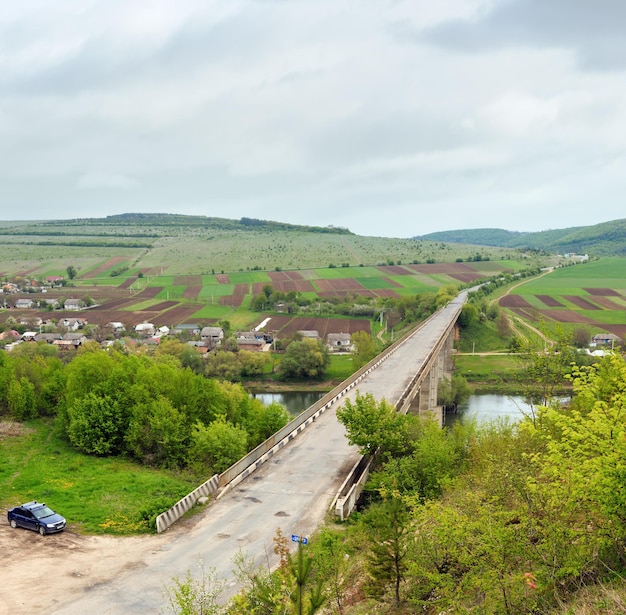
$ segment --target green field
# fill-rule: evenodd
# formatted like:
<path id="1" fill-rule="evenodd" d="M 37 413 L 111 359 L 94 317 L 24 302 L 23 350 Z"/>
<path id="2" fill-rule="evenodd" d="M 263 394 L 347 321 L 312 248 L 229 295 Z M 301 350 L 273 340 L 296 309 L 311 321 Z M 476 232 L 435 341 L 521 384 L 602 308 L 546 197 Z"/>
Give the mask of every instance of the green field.
<path id="1" fill-rule="evenodd" d="M 0 440 L 0 503 L 3 507 L 36 499 L 44 501 L 68 518 L 69 528 L 77 532 L 96 533 L 131 534 L 153 531 L 152 523 L 156 515 L 165 510 L 198 485 L 198 477 L 151 468 L 116 457 L 102 458 L 81 454 L 65 440 L 60 438 L 51 424 L 40 420 L 24 424 L 21 435 L 6 436 Z"/>

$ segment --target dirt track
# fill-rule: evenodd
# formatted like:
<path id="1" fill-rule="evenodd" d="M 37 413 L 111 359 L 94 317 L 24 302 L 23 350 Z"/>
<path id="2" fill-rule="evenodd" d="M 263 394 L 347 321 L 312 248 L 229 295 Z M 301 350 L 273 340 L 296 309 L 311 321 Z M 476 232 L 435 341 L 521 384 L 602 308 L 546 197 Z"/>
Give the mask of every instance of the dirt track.
<path id="1" fill-rule="evenodd" d="M 58 605 L 64 602 L 73 594 L 77 594 L 116 576 L 124 571 L 144 565 L 142 558 L 146 551 L 160 548 L 174 537 L 174 533 L 161 536 L 123 537 L 99 536 L 82 536 L 69 529 L 61 533 L 42 537 L 37 532 L 21 529 L 12 529 L 6 521 L 6 511 L 2 510 L 0 524 L 0 552 L 2 556 L 2 582 L 0 586 L 0 615 L 28 613 L 37 614 L 49 613 Z"/>

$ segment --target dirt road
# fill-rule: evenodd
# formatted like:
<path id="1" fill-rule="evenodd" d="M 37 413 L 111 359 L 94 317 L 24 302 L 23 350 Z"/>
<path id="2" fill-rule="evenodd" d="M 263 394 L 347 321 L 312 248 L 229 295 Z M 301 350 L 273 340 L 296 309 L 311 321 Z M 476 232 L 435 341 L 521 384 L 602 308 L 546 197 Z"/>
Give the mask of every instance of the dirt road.
<path id="1" fill-rule="evenodd" d="M 2 510 L 0 524 L 0 553 L 2 557 L 2 582 L 0 586 L 0 615 L 23 613 L 48 613 L 71 596 L 81 593 L 130 569 L 143 566 L 143 558 L 146 550 L 160 549 L 176 536 L 174 532 L 159 536 L 131 537 L 126 538 L 106 536 L 82 536 L 69 529 L 59 534 L 42 537 L 37 532 L 21 529 L 12 529 L 6 521 L 6 511 Z"/>

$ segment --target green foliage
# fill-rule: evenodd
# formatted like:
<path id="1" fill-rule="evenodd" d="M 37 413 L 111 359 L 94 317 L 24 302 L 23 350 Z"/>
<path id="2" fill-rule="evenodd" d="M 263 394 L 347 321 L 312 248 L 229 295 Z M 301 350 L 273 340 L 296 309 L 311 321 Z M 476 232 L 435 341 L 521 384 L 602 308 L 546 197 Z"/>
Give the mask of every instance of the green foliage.
<path id="1" fill-rule="evenodd" d="M 173 577 L 171 584 L 165 587 L 168 612 L 174 615 L 219 615 L 225 613 L 225 609 L 222 603 L 221 597 L 225 588 L 225 581 L 219 578 L 214 568 L 206 569 L 202 561 L 199 566 L 199 574 L 193 577 L 189 569 L 183 578 Z"/>
<path id="2" fill-rule="evenodd" d="M 221 473 L 246 454 L 248 436 L 245 430 L 235 426 L 222 417 L 217 419 L 208 426 L 198 423 L 194 426 L 191 437 L 191 456 L 196 464 L 201 463 L 210 469 L 210 473 Z"/>
<path id="3" fill-rule="evenodd" d="M 125 434 L 126 447 L 137 459 L 152 465 L 177 467 L 185 465 L 186 459 L 186 447 L 189 432 L 185 415 L 175 408 L 169 399 L 162 396 L 135 406 Z"/>
<path id="4" fill-rule="evenodd" d="M 469 386 L 465 378 L 455 373 L 450 379 L 444 377 L 438 384 L 437 396 L 438 395 L 437 401 L 438 405 L 442 405 L 446 411 L 455 409 L 461 404 L 467 400 L 470 394 Z"/>
<path id="5" fill-rule="evenodd" d="M 86 453 L 100 455 L 107 455 L 120 453 L 123 449 L 123 441 L 127 420 L 118 402 L 107 395 L 98 395 L 94 393 L 88 393 L 68 406 L 68 419 L 67 432 L 70 442 L 80 450 Z"/>
<path id="6" fill-rule="evenodd" d="M 384 399 L 379 402 L 369 393 L 363 395 L 358 392 L 354 403 L 347 399 L 342 407 L 337 410 L 337 418 L 345 425 L 349 442 L 359 447 L 359 452 L 363 455 L 372 454 L 378 450 L 384 455 L 396 455 L 406 450 L 407 442 L 407 416 L 397 413 L 395 408 Z"/>
<path id="7" fill-rule="evenodd" d="M 353 364 L 355 369 L 358 369 L 369 362 L 376 354 L 376 348 L 371 335 L 363 330 L 352 334 L 351 341 L 355 349 L 353 353 Z"/>
<path id="8" fill-rule="evenodd" d="M 400 589 L 402 583 L 405 579 L 408 568 L 408 555 L 410 532 L 410 510 L 403 498 L 396 492 L 391 491 L 386 493 L 383 501 L 372 506 L 364 516 L 363 522 L 368 531 L 369 541 L 369 550 L 367 554 L 367 569 L 368 577 L 365 584 L 365 589 L 368 594 L 376 598 L 382 598 L 391 586 L 395 602 L 399 603 L 401 599 Z"/>
<path id="9" fill-rule="evenodd" d="M 299 341 L 294 341 L 289 344 L 283 356 L 278 369 L 280 378 L 285 380 L 296 379 L 312 379 L 319 380 L 323 379 L 326 370 L 330 362 L 329 353 L 324 343 L 320 340 L 306 338 Z"/>

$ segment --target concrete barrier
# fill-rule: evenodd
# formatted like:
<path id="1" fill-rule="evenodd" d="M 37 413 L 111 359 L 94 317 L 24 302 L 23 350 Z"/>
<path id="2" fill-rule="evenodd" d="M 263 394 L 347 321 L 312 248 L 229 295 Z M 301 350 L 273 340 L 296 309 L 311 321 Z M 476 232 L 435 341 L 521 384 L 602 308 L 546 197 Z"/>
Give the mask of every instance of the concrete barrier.
<path id="1" fill-rule="evenodd" d="M 194 505 L 199 497 L 219 492 L 217 498 L 222 497 L 226 487 L 232 487 L 239 483 L 317 419 L 321 414 L 331 407 L 373 370 L 382 364 L 409 337 L 419 329 L 427 324 L 431 316 L 395 342 L 347 379 L 250 452 L 218 476 L 214 476 L 179 501 L 170 509 L 157 517 L 157 532 L 160 533 L 169 527 Z M 352 471 L 346 481 L 351 480 L 355 484 L 359 483 Z"/>
<path id="2" fill-rule="evenodd" d="M 218 488 L 218 475 L 215 475 L 187 495 L 179 500 L 175 505 L 168 510 L 160 514 L 156 519 L 156 527 L 157 533 L 161 533 L 169 527 L 195 505 L 198 499 L 204 496 L 208 496 L 216 492 Z"/>

